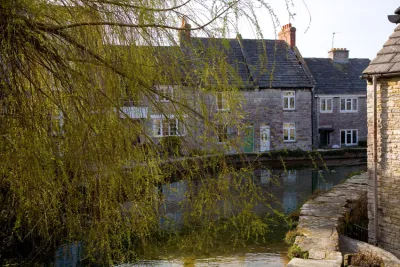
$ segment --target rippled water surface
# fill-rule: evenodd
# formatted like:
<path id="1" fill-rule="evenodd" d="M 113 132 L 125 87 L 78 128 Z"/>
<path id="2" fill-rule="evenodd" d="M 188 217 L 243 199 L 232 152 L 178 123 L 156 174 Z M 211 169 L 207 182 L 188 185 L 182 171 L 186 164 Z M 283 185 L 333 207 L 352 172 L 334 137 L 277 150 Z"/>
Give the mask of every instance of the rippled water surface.
<path id="1" fill-rule="evenodd" d="M 256 267 L 260 266 L 277 267 L 284 266 L 288 263 L 284 255 L 275 253 L 245 253 L 243 254 L 225 255 L 219 256 L 212 258 L 205 258 L 193 259 L 189 258 L 168 260 L 148 261 L 144 261 L 137 264 L 131 265 L 125 265 L 126 267 L 131 266 L 146 266 L 169 267 L 179 267 L 183 266 L 187 267 L 191 266 L 202 267 L 211 266 L 215 267 L 220 266 L 239 266 Z"/>

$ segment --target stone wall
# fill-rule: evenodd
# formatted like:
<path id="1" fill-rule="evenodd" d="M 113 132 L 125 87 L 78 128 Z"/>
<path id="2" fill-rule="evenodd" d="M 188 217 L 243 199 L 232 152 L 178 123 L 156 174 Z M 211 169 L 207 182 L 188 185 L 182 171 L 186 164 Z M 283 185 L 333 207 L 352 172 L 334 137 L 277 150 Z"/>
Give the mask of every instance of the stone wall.
<path id="1" fill-rule="evenodd" d="M 345 224 L 355 222 L 359 219 L 363 212 L 366 212 L 367 192 L 367 179 L 368 175 L 365 173 L 348 179 L 345 183 L 335 186 L 332 190 L 327 193 L 307 202 L 302 206 L 297 230 L 300 235 L 296 237 L 295 244 L 303 251 L 308 252 L 308 259 L 303 259 L 295 258 L 290 261 L 288 267 L 311 266 L 330 266 L 341 267 L 343 258 L 339 248 L 339 236 L 342 231 Z"/>
<path id="2" fill-rule="evenodd" d="M 400 82 L 400 78 L 394 79 L 379 79 L 377 89 L 377 112 L 378 116 L 377 125 L 377 156 L 378 160 L 377 165 L 378 191 L 378 213 L 375 217 L 374 210 L 373 179 L 374 162 L 373 147 L 374 136 L 373 121 L 373 85 L 369 82 L 367 91 L 368 95 L 368 168 L 370 173 L 369 180 L 370 189 L 368 193 L 369 204 L 368 208 L 369 214 L 369 242 L 374 243 L 377 241 L 380 246 L 399 257 L 400 255 Z M 376 234 L 374 230 L 375 220 L 376 216 L 378 219 L 378 240 L 376 240 Z"/>
<path id="3" fill-rule="evenodd" d="M 299 90 L 295 90 L 295 110 L 283 110 L 283 100 L 282 93 L 283 89 L 264 89 L 256 91 L 244 91 L 244 98 L 243 109 L 245 116 L 243 122 L 254 125 L 254 133 L 255 152 L 259 151 L 260 147 L 260 126 L 265 125 L 270 126 L 271 132 L 271 150 L 289 149 L 292 150 L 298 148 L 305 150 L 311 150 L 312 144 L 311 109 L 311 92 L 309 89 Z M 295 123 L 296 127 L 296 142 L 283 142 L 283 123 Z"/>
<path id="4" fill-rule="evenodd" d="M 320 141 L 318 130 L 320 128 L 330 128 L 334 129 L 330 135 L 330 147 L 333 145 L 337 145 L 341 146 L 341 130 L 350 129 L 358 129 L 358 141 L 366 141 L 368 133 L 367 128 L 367 101 L 366 97 L 358 97 L 358 111 L 356 112 L 341 113 L 340 108 L 340 97 L 333 97 L 333 106 L 332 113 L 320 113 L 320 99 L 319 97 L 315 99 L 316 103 L 315 120 L 315 124 L 316 126 L 315 131 L 316 139 L 315 137 L 316 144 L 315 142 L 316 147 L 319 147 Z"/>
<path id="5" fill-rule="evenodd" d="M 217 150 L 222 149 L 227 150 L 226 144 L 221 144 L 217 142 L 217 138 L 213 126 L 220 124 L 229 126 L 231 135 L 229 152 L 243 152 L 244 127 L 247 125 L 254 127 L 254 152 L 260 152 L 260 126 L 270 126 L 271 140 L 271 150 L 275 150 L 288 149 L 293 150 L 299 148 L 303 150 L 312 150 L 311 105 L 311 93 L 310 89 L 295 90 L 295 110 L 283 110 L 283 98 L 282 93 L 283 89 L 269 89 L 241 91 L 227 95 L 228 109 L 224 111 L 218 111 L 215 93 L 204 91 L 200 89 L 186 88 L 182 88 L 181 91 L 176 90 L 181 96 L 180 100 L 185 99 L 188 106 L 204 116 L 205 120 L 199 118 L 190 113 L 186 120 L 188 136 L 184 137 L 185 144 L 192 148 L 209 149 Z M 183 114 L 173 103 L 169 102 L 161 103 L 159 101 L 157 107 L 149 103 L 149 115 L 174 114 Z M 296 127 L 296 141 L 292 142 L 283 142 L 283 123 L 295 123 Z M 145 122 L 146 132 L 153 137 L 152 124 L 152 120 L 150 119 Z M 153 138 L 154 143 L 158 143 L 161 138 Z"/>

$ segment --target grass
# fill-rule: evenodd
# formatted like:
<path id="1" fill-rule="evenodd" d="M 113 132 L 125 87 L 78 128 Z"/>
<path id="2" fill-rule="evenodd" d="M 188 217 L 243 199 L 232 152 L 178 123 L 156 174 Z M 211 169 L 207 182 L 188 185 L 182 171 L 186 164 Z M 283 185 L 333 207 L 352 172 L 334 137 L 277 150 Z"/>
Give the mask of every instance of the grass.
<path id="1" fill-rule="evenodd" d="M 286 244 L 291 245 L 293 245 L 295 241 L 296 237 L 301 235 L 303 234 L 299 233 L 295 228 L 295 230 L 291 230 L 286 233 L 285 238 L 284 240 Z"/>
<path id="2" fill-rule="evenodd" d="M 288 253 L 288 257 L 289 259 L 296 258 L 300 258 L 307 259 L 309 255 L 309 252 L 307 251 L 302 251 L 300 247 L 298 245 L 294 244 L 289 248 Z"/>

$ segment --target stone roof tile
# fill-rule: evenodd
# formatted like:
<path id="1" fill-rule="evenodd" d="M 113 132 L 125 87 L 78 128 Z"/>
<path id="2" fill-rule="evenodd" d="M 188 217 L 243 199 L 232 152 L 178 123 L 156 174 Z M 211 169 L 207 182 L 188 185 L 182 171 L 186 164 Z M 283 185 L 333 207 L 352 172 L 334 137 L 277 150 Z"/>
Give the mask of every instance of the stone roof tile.
<path id="1" fill-rule="evenodd" d="M 395 64 L 391 67 L 390 71 L 393 72 L 400 72 L 400 62 Z"/>
<path id="2" fill-rule="evenodd" d="M 390 35 L 389 38 L 396 38 L 400 37 L 400 30 L 396 31 L 395 29 L 395 32 Z"/>
<path id="3" fill-rule="evenodd" d="M 393 45 L 397 43 L 400 39 L 396 38 L 390 38 L 384 45 L 384 47 L 387 46 Z"/>
<path id="4" fill-rule="evenodd" d="M 391 73 L 400 72 L 399 64 L 400 62 L 400 24 L 395 29 L 391 36 L 390 36 L 388 41 L 384 44 L 383 48 L 378 52 L 377 56 L 363 72 L 363 75 L 382 74 L 386 74 Z M 390 61 L 388 60 L 390 57 Z"/>
<path id="5" fill-rule="evenodd" d="M 396 53 L 400 53 L 400 45 L 389 45 L 391 46 L 386 46 L 381 49 L 378 53 L 378 55 L 392 54 Z"/>
<path id="6" fill-rule="evenodd" d="M 395 63 L 386 63 L 382 64 L 372 64 L 367 67 L 364 71 L 363 73 L 373 74 L 386 73 L 391 69 L 394 64 Z"/>
<path id="7" fill-rule="evenodd" d="M 394 54 L 391 56 L 394 56 L 390 62 L 397 63 L 395 62 L 400 62 L 400 54 Z"/>
<path id="8" fill-rule="evenodd" d="M 388 63 L 393 59 L 394 55 L 395 54 L 386 54 L 388 55 L 383 55 L 379 57 L 376 57 L 371 63 L 371 64 L 384 63 Z"/>
<path id="9" fill-rule="evenodd" d="M 370 59 L 349 59 L 349 63 L 335 63 L 331 58 L 304 58 L 305 61 L 316 82 L 315 91 L 316 94 L 341 94 L 345 93 L 350 94 L 365 94 L 367 85 L 365 81 L 360 79 L 363 70 L 367 67 L 370 62 Z"/>
<path id="10" fill-rule="evenodd" d="M 241 46 L 237 39 L 230 39 L 226 40 L 215 38 L 198 38 L 192 37 L 192 44 L 198 48 L 202 45 L 205 46 L 222 46 L 223 42 L 226 49 L 226 60 L 231 65 L 240 66 L 235 68 L 243 83 L 246 87 L 271 88 L 310 88 L 313 86 L 295 53 L 288 45 L 285 41 L 277 40 L 267 40 L 245 39 L 241 39 Z"/>

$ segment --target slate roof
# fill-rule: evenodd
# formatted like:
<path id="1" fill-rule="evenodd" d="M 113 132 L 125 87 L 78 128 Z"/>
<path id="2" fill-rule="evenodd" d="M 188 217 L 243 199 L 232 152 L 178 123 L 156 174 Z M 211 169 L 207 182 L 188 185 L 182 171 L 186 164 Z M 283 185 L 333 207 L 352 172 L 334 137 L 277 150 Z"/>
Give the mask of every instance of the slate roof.
<path id="1" fill-rule="evenodd" d="M 388 41 L 384 45 L 382 49 L 378 52 L 377 56 L 363 72 L 364 75 L 382 74 L 399 73 L 400 71 L 400 25 L 395 28 L 394 33 L 390 36 Z"/>
<path id="2" fill-rule="evenodd" d="M 224 49 L 226 57 L 226 61 L 235 69 L 241 80 L 244 88 L 310 88 L 313 86 L 295 53 L 288 45 L 285 41 L 277 40 L 235 39 L 203 38 L 192 37 L 191 40 L 193 47 L 201 49 L 211 47 Z"/>
<path id="3" fill-rule="evenodd" d="M 305 61 L 316 83 L 315 92 L 317 94 L 365 94 L 366 92 L 367 85 L 366 81 L 361 79 L 360 77 L 363 71 L 371 61 L 368 59 L 349 59 L 349 63 L 335 63 L 331 58 L 304 58 Z"/>

